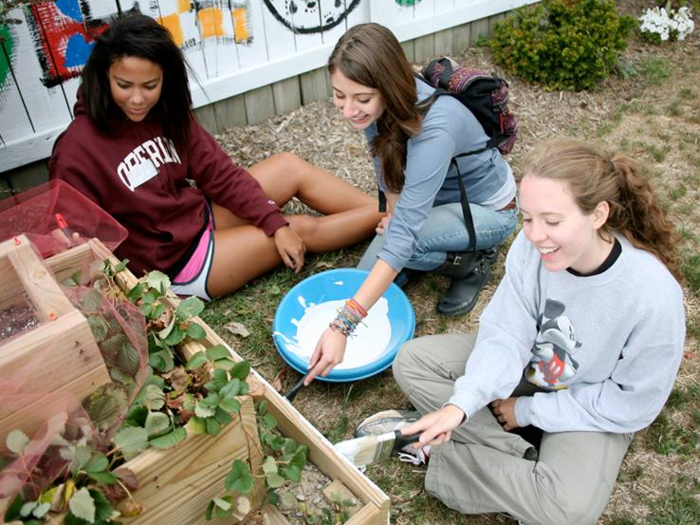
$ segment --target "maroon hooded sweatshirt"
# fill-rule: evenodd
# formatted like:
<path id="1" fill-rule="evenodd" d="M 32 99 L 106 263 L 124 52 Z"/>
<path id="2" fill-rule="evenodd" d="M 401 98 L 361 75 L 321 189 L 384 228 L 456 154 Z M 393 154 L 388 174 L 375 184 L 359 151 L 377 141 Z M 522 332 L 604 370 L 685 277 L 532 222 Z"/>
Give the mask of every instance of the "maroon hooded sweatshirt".
<path id="1" fill-rule="evenodd" d="M 74 108 L 75 119 L 56 140 L 49 166 L 50 179 L 60 179 L 68 183 L 103 208 L 128 230 L 129 236 L 116 251 L 117 257 L 130 259 L 129 267 L 138 275 L 154 269 L 166 272 L 172 277 L 184 266 L 206 225 L 208 215 L 206 198 L 264 230 L 268 236 L 287 224 L 276 204 L 266 196 L 259 184 L 247 171 L 233 162 L 210 135 L 198 123 L 192 122 L 190 146 L 184 151 L 176 150 L 174 143 L 165 137 L 157 118 L 151 115 L 139 123 L 124 118 L 115 122 L 109 134 L 102 133 L 88 115 L 79 98 Z M 191 179 L 197 184 L 194 188 L 186 179 Z"/>

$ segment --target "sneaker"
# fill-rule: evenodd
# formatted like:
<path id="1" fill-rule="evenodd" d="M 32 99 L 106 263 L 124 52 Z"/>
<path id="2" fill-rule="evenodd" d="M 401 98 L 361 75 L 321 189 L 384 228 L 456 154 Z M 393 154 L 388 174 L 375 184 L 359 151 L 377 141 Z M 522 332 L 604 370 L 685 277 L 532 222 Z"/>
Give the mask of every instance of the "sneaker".
<path id="1" fill-rule="evenodd" d="M 401 462 L 406 462 L 418 466 L 427 464 L 429 459 L 429 446 L 424 446 L 417 449 L 411 445 L 407 445 L 398 453 L 398 457 Z"/>
<path id="2" fill-rule="evenodd" d="M 359 424 L 354 433 L 354 437 L 362 437 L 370 435 L 379 435 L 394 431 L 418 420 L 421 416 L 420 412 L 413 410 L 386 410 L 375 414 L 365 419 Z"/>

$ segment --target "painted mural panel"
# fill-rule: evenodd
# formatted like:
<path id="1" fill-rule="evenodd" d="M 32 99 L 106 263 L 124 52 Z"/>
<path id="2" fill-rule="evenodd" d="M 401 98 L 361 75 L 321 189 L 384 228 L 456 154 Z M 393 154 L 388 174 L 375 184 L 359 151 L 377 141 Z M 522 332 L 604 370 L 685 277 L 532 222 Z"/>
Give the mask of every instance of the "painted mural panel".
<path id="1" fill-rule="evenodd" d="M 0 26 L 0 172 L 46 157 L 55 137 L 69 122 L 79 83 L 79 76 L 97 37 L 122 12 L 140 12 L 153 17 L 170 30 L 199 80 L 192 84 L 194 99 L 198 105 L 210 103 L 323 66 L 334 44 L 348 27 L 371 20 L 387 25 L 396 31 L 400 39 L 411 38 L 467 21 L 466 10 L 485 16 L 538 0 L 46 0 L 12 13 L 24 22 L 19 26 Z"/>

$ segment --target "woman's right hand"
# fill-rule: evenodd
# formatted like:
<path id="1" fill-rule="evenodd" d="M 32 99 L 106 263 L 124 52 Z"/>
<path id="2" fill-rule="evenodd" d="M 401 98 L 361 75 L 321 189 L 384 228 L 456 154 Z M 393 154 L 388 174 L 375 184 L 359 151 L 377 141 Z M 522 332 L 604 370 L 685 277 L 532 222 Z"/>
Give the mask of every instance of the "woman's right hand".
<path id="1" fill-rule="evenodd" d="M 340 333 L 335 331 L 329 327 L 324 332 L 319 340 L 309 363 L 309 371 L 303 385 L 308 386 L 315 377 L 319 375 L 325 377 L 335 366 L 343 361 L 347 340 L 346 336 Z"/>
<path id="2" fill-rule="evenodd" d="M 421 433 L 417 447 L 425 445 L 440 445 L 450 440 L 451 436 L 451 431 L 460 426 L 466 417 L 464 412 L 455 405 L 449 404 L 442 408 L 426 415 L 413 423 L 401 428 L 401 432 L 405 435 Z"/>

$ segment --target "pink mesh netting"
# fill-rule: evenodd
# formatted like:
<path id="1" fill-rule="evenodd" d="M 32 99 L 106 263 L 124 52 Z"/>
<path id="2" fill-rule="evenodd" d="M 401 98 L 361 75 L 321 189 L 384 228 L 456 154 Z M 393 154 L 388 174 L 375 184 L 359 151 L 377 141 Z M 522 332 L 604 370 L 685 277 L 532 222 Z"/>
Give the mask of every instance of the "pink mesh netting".
<path id="1" fill-rule="evenodd" d="M 85 242 L 91 238 L 99 238 L 112 252 L 127 236 L 127 230 L 99 206 L 63 181 L 52 181 L 21 193 L 0 202 L 0 242 L 23 233 L 36 245 L 44 258 L 63 251 L 72 246 Z"/>

